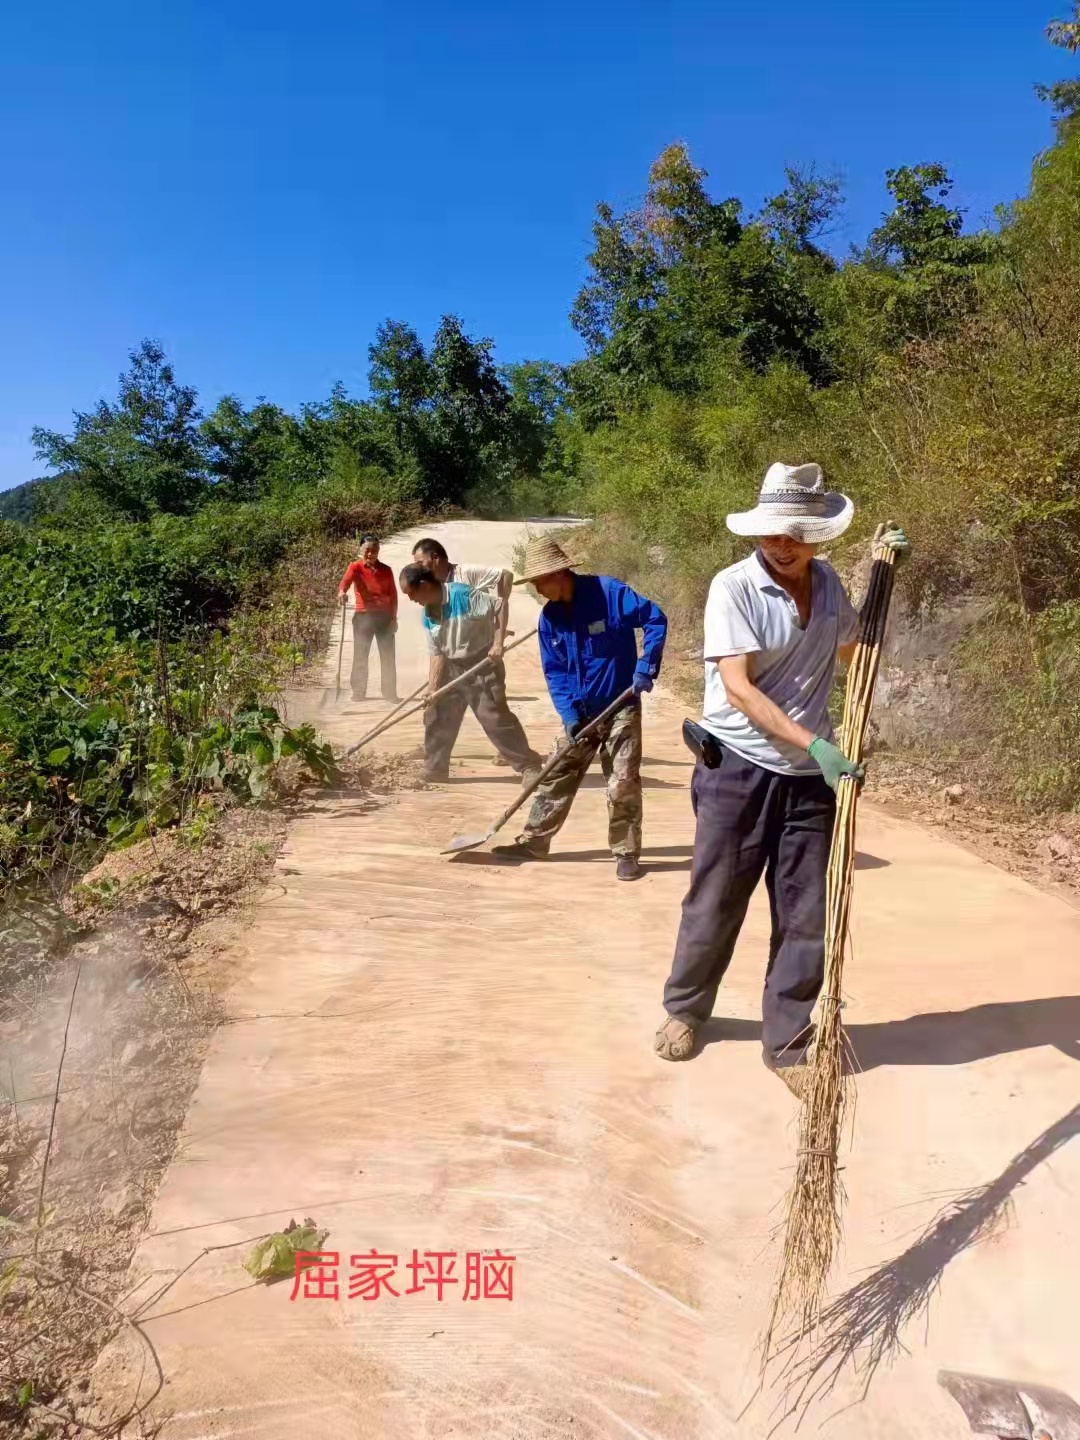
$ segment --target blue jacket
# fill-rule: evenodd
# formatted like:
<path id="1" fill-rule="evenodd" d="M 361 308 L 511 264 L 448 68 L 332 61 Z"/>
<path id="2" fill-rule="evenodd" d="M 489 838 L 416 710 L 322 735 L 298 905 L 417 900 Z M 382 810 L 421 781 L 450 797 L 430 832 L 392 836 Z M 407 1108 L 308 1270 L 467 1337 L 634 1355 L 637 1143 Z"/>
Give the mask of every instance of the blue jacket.
<path id="1" fill-rule="evenodd" d="M 595 717 L 632 684 L 635 673 L 656 677 L 660 669 L 667 628 L 667 617 L 656 605 L 619 580 L 609 577 L 575 573 L 575 587 L 572 602 L 547 602 L 542 611 L 538 625 L 541 662 L 552 700 L 565 726 Z M 635 630 L 644 630 L 643 654 L 638 658 Z"/>

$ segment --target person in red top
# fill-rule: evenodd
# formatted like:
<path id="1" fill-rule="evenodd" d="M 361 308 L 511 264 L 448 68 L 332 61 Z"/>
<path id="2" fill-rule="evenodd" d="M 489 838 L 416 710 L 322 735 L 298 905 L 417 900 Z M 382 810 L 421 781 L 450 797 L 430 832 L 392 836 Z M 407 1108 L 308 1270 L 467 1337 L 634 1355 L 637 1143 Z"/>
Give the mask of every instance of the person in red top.
<path id="1" fill-rule="evenodd" d="M 358 701 L 366 698 L 369 658 L 373 640 L 378 644 L 382 698 L 387 701 L 397 702 L 395 638 L 397 627 L 398 592 L 393 570 L 378 559 L 380 544 L 375 536 L 369 534 L 362 537 L 359 558 L 348 566 L 339 587 L 342 607 L 346 605 L 350 587 L 354 590 L 355 608 L 353 619 L 353 653 L 351 677 L 352 699 Z"/>

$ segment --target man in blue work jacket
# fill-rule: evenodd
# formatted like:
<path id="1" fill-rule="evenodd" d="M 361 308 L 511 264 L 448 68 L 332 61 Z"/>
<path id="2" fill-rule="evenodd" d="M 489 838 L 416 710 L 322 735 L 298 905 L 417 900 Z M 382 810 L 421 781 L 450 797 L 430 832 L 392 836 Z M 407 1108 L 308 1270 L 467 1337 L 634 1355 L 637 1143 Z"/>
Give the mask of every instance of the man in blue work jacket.
<path id="1" fill-rule="evenodd" d="M 569 740 L 631 686 L 634 699 L 582 743 L 569 750 L 539 786 L 523 833 L 514 844 L 493 847 L 494 853 L 519 859 L 543 859 L 566 819 L 582 779 L 598 752 L 607 784 L 610 847 L 617 862 L 617 878 L 628 881 L 640 877 L 642 809 L 641 765 L 642 741 L 640 694 L 650 691 L 660 669 L 667 628 L 667 618 L 656 605 L 613 577 L 577 574 L 562 548 L 546 535 L 528 542 L 519 584 L 532 583 L 546 602 L 538 625 L 541 660 L 548 688 Z M 635 631 L 643 630 L 643 652 L 639 659 Z"/>

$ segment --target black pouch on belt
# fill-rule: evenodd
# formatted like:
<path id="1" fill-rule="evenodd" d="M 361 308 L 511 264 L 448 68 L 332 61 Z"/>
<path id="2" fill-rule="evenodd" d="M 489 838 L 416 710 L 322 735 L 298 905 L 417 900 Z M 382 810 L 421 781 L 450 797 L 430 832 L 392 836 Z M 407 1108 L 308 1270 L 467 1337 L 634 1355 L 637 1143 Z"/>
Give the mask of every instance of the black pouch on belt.
<path id="1" fill-rule="evenodd" d="M 722 745 L 711 733 L 702 726 L 688 719 L 684 719 L 682 727 L 682 738 L 693 755 L 709 769 L 717 768 L 722 762 Z"/>

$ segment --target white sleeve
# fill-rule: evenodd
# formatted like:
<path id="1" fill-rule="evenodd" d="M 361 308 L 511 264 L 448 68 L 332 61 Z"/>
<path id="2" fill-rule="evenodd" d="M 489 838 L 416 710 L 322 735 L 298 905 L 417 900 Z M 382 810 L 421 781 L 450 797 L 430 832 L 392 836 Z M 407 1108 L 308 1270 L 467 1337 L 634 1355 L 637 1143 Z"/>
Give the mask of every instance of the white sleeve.
<path id="1" fill-rule="evenodd" d="M 757 627 L 745 593 L 740 587 L 733 586 L 720 574 L 712 580 L 705 611 L 704 640 L 704 659 L 714 661 L 723 657 L 756 653 L 763 648 L 763 641 Z"/>
<path id="2" fill-rule="evenodd" d="M 456 564 L 454 568 L 454 579 L 460 581 L 473 588 L 485 591 L 492 591 L 496 590 L 504 572 L 502 568 L 478 565 Z"/>

